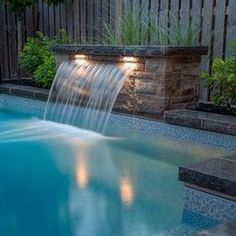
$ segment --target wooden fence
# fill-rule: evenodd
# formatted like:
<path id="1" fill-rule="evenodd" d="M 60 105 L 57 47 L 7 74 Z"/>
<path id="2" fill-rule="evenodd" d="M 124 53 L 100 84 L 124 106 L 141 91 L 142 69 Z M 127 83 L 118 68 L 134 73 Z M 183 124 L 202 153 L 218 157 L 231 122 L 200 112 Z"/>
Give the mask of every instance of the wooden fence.
<path id="1" fill-rule="evenodd" d="M 17 20 L 15 14 L 9 11 L 7 4 L 0 4 L 0 80 L 8 80 L 21 78 L 21 71 L 17 63 L 17 57 L 18 51 L 22 48 L 28 36 L 33 36 L 36 31 L 41 31 L 51 37 L 55 36 L 63 27 L 76 42 L 81 43 L 89 40 L 90 42 L 95 43 L 100 42 L 102 35 L 102 22 L 106 21 L 110 24 L 117 24 L 118 17 L 122 12 L 139 8 L 147 14 L 154 11 L 154 21 L 162 25 L 166 25 L 167 27 L 171 27 L 168 16 L 171 12 L 181 19 L 182 24 L 186 24 L 191 20 L 199 24 L 201 29 L 198 38 L 199 44 L 204 45 L 208 45 L 210 49 L 208 56 L 204 56 L 202 67 L 203 70 L 209 71 L 212 59 L 215 57 L 226 57 L 231 54 L 230 47 L 232 39 L 236 38 L 236 0 L 68 0 L 68 3 L 55 6 L 49 6 L 42 3 L 42 0 L 38 0 L 38 3 L 34 6 L 26 9 L 21 22 Z M 202 97 L 206 98 L 206 91 L 202 90 Z M 214 31 L 214 37 L 211 36 Z"/>

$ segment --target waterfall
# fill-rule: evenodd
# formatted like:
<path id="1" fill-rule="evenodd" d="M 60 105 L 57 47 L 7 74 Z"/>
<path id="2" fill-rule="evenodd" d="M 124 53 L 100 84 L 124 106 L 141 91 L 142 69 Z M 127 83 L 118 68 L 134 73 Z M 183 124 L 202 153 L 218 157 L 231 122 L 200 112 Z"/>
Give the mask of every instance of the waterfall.
<path id="1" fill-rule="evenodd" d="M 58 70 L 51 88 L 44 114 L 44 119 L 47 120 L 68 124 L 103 133 L 117 97 L 123 85 L 124 81 L 134 69 L 134 63 L 126 63 L 114 64 L 90 61 L 83 59 L 77 60 L 67 60 L 62 63 Z"/>

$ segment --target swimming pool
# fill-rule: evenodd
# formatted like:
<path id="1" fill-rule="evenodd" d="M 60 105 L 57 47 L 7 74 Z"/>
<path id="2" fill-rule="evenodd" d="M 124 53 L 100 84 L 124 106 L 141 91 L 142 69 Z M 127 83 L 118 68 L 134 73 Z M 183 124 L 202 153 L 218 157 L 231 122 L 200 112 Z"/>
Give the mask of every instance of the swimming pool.
<path id="1" fill-rule="evenodd" d="M 184 185 L 178 181 L 178 166 L 225 155 L 235 153 L 235 141 L 234 137 L 167 125 L 162 123 L 113 114 L 110 120 L 105 136 L 71 127 L 39 120 L 34 117 L 41 115 L 44 103 L 27 99 L 0 95 L 1 99 L 0 108 L 0 203 L 0 229 L 1 235 L 129 235 L 191 235 L 198 231 L 216 225 L 222 221 L 184 209 Z"/>

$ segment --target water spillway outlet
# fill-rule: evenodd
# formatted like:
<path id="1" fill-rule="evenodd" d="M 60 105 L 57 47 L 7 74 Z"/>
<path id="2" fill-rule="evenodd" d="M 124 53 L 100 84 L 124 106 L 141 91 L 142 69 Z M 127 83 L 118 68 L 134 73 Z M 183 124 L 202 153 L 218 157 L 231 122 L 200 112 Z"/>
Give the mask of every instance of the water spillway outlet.
<path id="1" fill-rule="evenodd" d="M 127 62 L 134 63 L 138 62 L 138 58 L 135 57 L 125 56 L 121 59 L 123 59 L 123 62 Z"/>
<path id="2" fill-rule="evenodd" d="M 74 59 L 79 60 L 85 60 L 89 57 L 83 54 L 78 54 L 74 56 Z"/>

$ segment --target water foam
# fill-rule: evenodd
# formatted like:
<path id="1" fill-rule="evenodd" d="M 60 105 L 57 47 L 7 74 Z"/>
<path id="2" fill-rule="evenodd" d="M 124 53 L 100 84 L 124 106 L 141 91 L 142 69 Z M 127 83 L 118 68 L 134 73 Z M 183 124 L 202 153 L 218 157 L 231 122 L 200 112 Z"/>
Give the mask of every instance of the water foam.
<path id="1" fill-rule="evenodd" d="M 55 122 L 36 119 L 32 120 L 14 121 L 5 122 L 3 127 L 0 126 L 0 130 L 4 130 L 0 134 L 0 144 L 3 143 L 19 142 L 55 139 L 71 143 L 75 142 L 76 143 L 87 143 L 96 142 L 100 140 L 111 139 L 100 134 L 96 133 L 92 131 L 86 130 L 69 125 L 59 123 Z"/>

